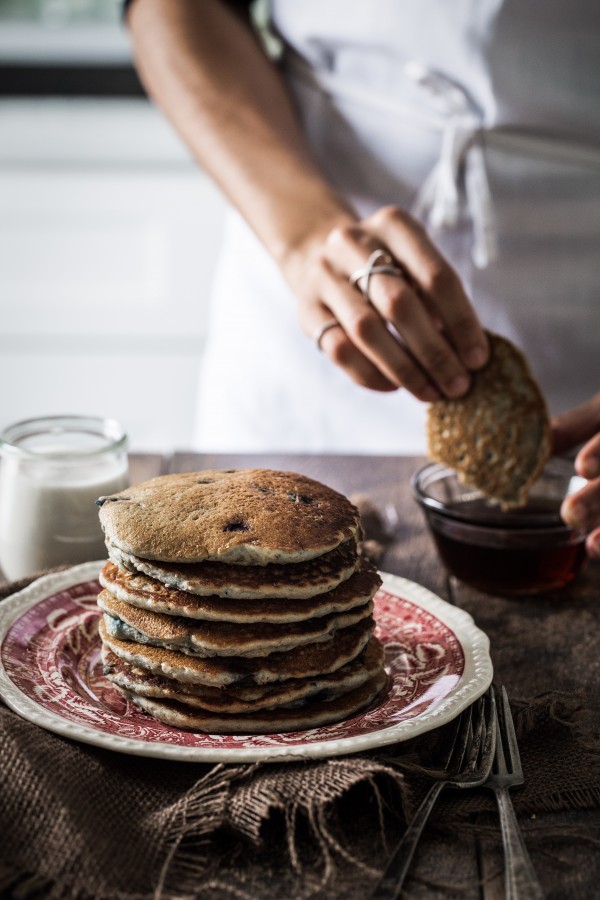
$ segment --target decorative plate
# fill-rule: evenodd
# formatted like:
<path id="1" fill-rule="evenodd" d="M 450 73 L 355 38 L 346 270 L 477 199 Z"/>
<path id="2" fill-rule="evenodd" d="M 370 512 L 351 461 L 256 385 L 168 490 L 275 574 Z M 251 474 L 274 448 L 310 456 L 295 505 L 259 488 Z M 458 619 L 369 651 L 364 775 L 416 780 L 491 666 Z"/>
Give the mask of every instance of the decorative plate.
<path id="1" fill-rule="evenodd" d="M 96 598 L 100 588 L 97 578 L 102 562 L 93 562 L 43 577 L 0 604 L 0 697 L 19 715 L 49 730 L 75 740 L 126 753 L 184 761 L 231 762 L 317 758 L 352 753 L 405 740 L 449 722 L 487 689 L 493 677 L 488 638 L 468 615 L 413 582 L 382 572 L 383 584 L 375 599 L 376 633 L 384 645 L 389 686 L 367 710 L 340 723 L 304 731 L 263 735 L 209 735 L 175 729 L 156 721 L 125 700 L 102 674 Z"/>

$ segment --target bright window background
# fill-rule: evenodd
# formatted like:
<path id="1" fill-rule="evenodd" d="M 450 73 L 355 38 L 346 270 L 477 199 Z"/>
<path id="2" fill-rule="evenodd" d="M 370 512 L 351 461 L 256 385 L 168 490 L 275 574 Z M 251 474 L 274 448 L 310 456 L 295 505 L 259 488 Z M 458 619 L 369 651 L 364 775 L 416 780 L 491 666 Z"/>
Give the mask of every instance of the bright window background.
<path id="1" fill-rule="evenodd" d="M 221 196 L 190 158 L 160 114 L 141 96 L 0 96 L 0 428 L 20 419 L 49 414 L 94 414 L 117 417 L 130 433 L 132 449 L 168 451 L 191 446 L 199 372 L 207 326 L 208 297 L 219 247 L 225 204 Z M 72 66 L 74 80 L 85 64 L 100 71 L 130 66 L 127 38 L 119 22 L 117 2 L 75 0 L 0 0 L 0 65 L 38 71 L 37 67 Z"/>

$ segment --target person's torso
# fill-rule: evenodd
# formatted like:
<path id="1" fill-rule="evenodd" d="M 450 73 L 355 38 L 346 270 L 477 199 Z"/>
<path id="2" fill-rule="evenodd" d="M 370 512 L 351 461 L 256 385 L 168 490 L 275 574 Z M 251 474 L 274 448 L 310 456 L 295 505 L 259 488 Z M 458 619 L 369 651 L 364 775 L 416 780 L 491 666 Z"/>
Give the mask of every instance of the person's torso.
<path id="1" fill-rule="evenodd" d="M 464 87 L 481 113 L 485 127 L 511 126 L 543 131 L 548 130 L 567 137 L 600 142 L 600 7 L 596 0 L 506 0 L 352 0 L 272 0 L 272 22 L 286 43 L 318 70 L 324 70 L 347 85 L 365 88 L 374 94 L 419 103 L 423 101 L 404 71 L 407 63 L 415 62 L 440 73 Z"/>

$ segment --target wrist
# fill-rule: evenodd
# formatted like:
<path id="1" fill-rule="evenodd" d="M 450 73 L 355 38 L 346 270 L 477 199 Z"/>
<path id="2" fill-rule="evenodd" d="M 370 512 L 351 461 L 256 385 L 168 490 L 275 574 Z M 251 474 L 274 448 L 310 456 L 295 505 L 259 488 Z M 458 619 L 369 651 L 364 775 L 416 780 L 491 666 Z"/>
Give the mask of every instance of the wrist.
<path id="1" fill-rule="evenodd" d="M 328 189 L 313 196 L 305 194 L 291 208 L 294 212 L 286 214 L 279 223 L 272 243 L 269 249 L 287 281 L 296 291 L 306 279 L 306 272 L 319 257 L 328 234 L 334 229 L 356 221 L 356 216 L 342 198 Z"/>

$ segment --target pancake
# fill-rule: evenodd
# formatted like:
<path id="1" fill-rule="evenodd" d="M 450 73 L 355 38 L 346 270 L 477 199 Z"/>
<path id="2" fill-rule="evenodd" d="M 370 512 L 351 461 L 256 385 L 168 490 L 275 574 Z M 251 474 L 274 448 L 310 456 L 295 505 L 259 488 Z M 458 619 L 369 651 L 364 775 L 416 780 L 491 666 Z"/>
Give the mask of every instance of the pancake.
<path id="1" fill-rule="evenodd" d="M 274 685 L 219 689 L 196 685 L 176 683 L 169 679 L 152 674 L 140 667 L 131 665 L 118 657 L 110 650 L 103 648 L 102 657 L 106 677 L 117 686 L 134 695 L 166 700 L 174 700 L 188 706 L 226 714 L 247 712 L 278 707 L 291 707 L 307 700 L 330 700 L 359 687 L 381 670 L 383 663 L 383 650 L 378 640 L 373 636 L 364 651 L 355 659 L 328 675 L 318 675 L 308 679 L 291 679 Z"/>
<path id="2" fill-rule="evenodd" d="M 309 729 L 337 722 L 353 715 L 370 705 L 383 690 L 387 681 L 386 673 L 381 670 L 364 684 L 332 700 L 308 702 L 298 709 L 279 708 L 259 711 L 243 715 L 216 713 L 205 710 L 193 709 L 179 702 L 160 700 L 132 694 L 120 689 L 124 696 L 150 715 L 166 724 L 176 728 L 207 733 L 230 734 L 241 733 L 276 733 Z"/>
<path id="3" fill-rule="evenodd" d="M 110 633 L 118 638 L 165 648 L 196 656 L 263 657 L 275 651 L 279 652 L 326 639 L 339 630 L 354 624 L 372 615 L 373 601 L 347 612 L 290 624 L 266 624 L 259 622 L 243 625 L 237 623 L 199 622 L 141 609 L 123 602 L 105 590 L 98 597 L 98 605 L 108 616 L 105 623 Z"/>
<path id="4" fill-rule="evenodd" d="M 285 565 L 279 564 L 270 564 L 263 566 L 243 566 L 207 561 L 202 563 L 182 565 L 145 560 L 123 551 L 108 541 L 107 546 L 110 558 L 121 569 L 146 575 L 173 589 L 186 591 L 196 595 L 249 599 L 269 597 L 306 598 L 330 591 L 353 574 L 358 564 L 356 542 L 350 539 L 328 553 L 305 562 Z"/>
<path id="5" fill-rule="evenodd" d="M 303 475 L 260 469 L 246 470 L 208 470 L 201 472 L 160 476 L 126 490 L 99 499 L 101 524 L 110 542 L 122 551 L 146 559 L 177 563 L 194 563 L 209 560 L 242 565 L 257 565 L 298 563 L 320 556 L 359 534 L 358 510 L 343 495 Z"/>
<path id="6" fill-rule="evenodd" d="M 459 399 L 437 401 L 429 406 L 427 423 L 428 453 L 430 459 L 455 469 L 461 481 L 476 488 L 490 499 L 498 502 L 505 508 L 524 505 L 529 488 L 541 472 L 551 452 L 551 430 L 545 401 L 522 353 L 503 337 L 489 333 L 490 360 L 484 368 L 473 373 L 471 390 Z"/>
<path id="7" fill-rule="evenodd" d="M 220 688 L 229 685 L 243 686 L 268 684 L 294 678 L 306 678 L 333 672 L 357 657 L 367 644 L 375 626 L 371 616 L 342 630 L 326 640 L 257 658 L 227 657 L 195 657 L 176 651 L 119 639 L 110 634 L 103 619 L 99 622 L 99 631 L 102 642 L 120 658 L 131 664 L 179 682 L 201 684 Z"/>
<path id="8" fill-rule="evenodd" d="M 120 600 L 143 609 L 171 615 L 216 622 L 252 623 L 258 621 L 266 623 L 292 623 L 336 613 L 340 613 L 368 603 L 381 585 L 381 579 L 372 565 L 365 560 L 358 559 L 356 572 L 330 591 L 308 599 L 275 599 L 251 600 L 223 599 L 216 597 L 203 597 L 167 587 L 157 580 L 141 575 L 131 574 L 120 569 L 111 562 L 106 563 L 100 573 L 100 583 Z M 246 567 L 238 567 L 242 573 L 246 571 Z"/>

